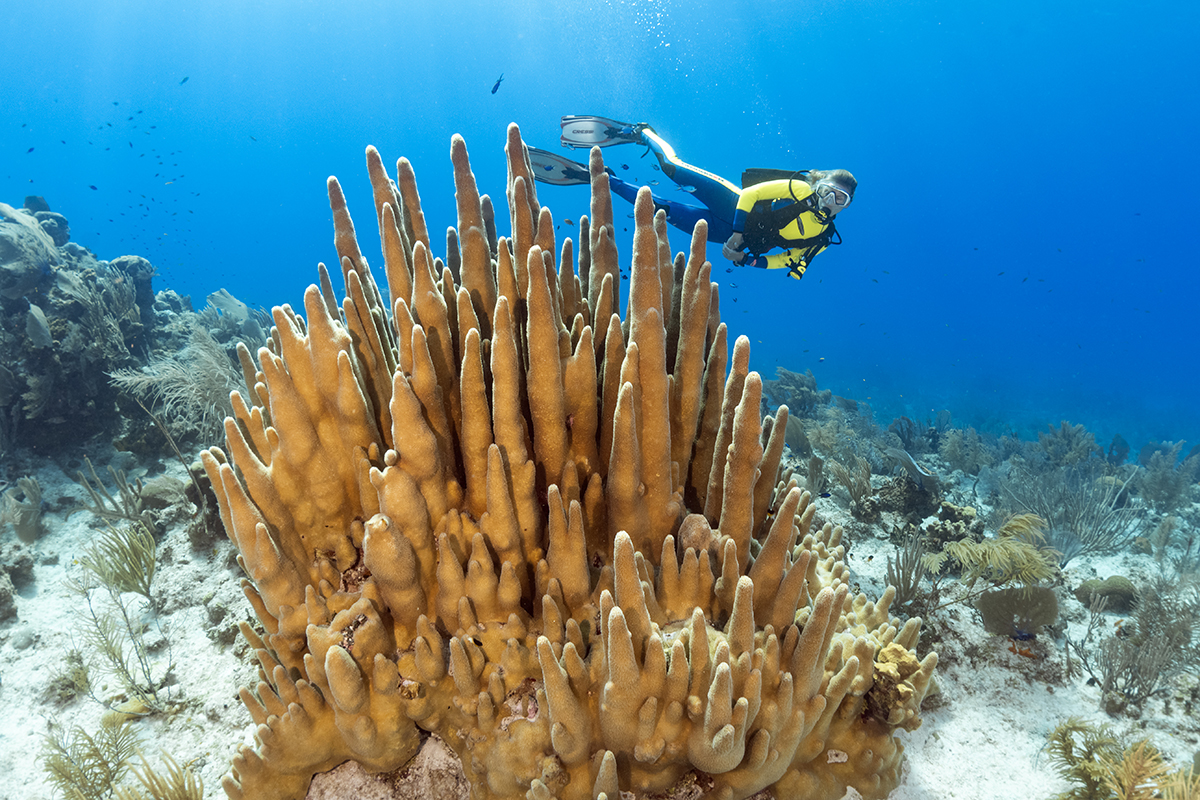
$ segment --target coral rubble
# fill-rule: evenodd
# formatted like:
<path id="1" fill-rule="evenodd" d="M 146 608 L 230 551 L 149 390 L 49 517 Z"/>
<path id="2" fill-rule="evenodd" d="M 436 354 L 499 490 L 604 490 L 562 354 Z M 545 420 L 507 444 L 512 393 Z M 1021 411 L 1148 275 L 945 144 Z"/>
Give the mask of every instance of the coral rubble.
<path id="1" fill-rule="evenodd" d="M 366 151 L 390 297 L 385 299 L 361 253 L 340 186 L 329 181 L 337 250 L 348 296 L 338 305 L 326 270 L 305 295 L 305 315 L 275 307 L 271 344 L 247 370 L 249 393 L 233 395 L 234 416 L 225 422 L 228 449 L 202 453 L 263 630 L 242 629 L 257 650 L 262 681 L 240 693 L 257 725 L 257 747 L 243 747 L 223 785 L 232 798 L 302 798 L 313 774 L 353 759 L 373 771 L 397 770 L 419 750 L 423 730 L 434 733 L 457 753 L 475 798 L 594 798 L 662 791 L 702 775 L 713 797 L 744 798 L 769 787 L 776 797 L 840 798 L 851 785 L 867 798 L 883 798 L 897 784 L 903 749 L 893 731 L 914 728 L 937 656 L 915 657 L 920 622 L 890 619 L 891 588 L 876 602 L 850 595 L 840 528 L 814 526 L 810 497 L 778 474 L 785 424 L 763 435 L 760 377 L 748 369 L 749 343 L 739 338 L 730 359 L 700 223 L 687 256 L 671 258 L 664 220 L 645 189 L 638 195 L 627 311 L 622 322 L 611 200 L 599 149 L 591 151 L 592 217 L 582 220 L 577 269 L 570 239 L 557 251 L 551 212 L 537 203 L 528 158 L 515 125 L 507 141 L 512 237 L 497 239 L 490 198 L 479 195 L 461 137 L 451 142 L 459 223 L 445 264 L 433 256 L 411 164 L 401 158 L 393 181 L 373 147 Z"/>

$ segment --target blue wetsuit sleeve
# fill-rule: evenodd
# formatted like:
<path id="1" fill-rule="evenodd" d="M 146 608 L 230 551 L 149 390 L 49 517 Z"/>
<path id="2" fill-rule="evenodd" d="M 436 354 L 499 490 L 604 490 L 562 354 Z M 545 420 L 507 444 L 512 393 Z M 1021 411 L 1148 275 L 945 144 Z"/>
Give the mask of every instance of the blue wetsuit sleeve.
<path id="1" fill-rule="evenodd" d="M 743 233 L 745 229 L 745 226 L 748 213 L 740 209 L 737 209 L 734 214 L 732 225 L 733 231 L 736 233 Z"/>

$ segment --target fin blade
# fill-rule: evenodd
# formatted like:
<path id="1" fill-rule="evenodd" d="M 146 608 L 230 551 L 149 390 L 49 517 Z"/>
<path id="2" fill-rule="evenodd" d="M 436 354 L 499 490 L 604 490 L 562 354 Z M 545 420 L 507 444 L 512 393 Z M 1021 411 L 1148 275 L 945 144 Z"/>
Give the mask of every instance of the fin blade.
<path id="1" fill-rule="evenodd" d="M 561 128 L 560 145 L 571 149 L 588 148 L 595 146 L 603 147 L 640 141 L 637 126 L 608 118 L 592 115 L 568 115 L 561 118 Z"/>

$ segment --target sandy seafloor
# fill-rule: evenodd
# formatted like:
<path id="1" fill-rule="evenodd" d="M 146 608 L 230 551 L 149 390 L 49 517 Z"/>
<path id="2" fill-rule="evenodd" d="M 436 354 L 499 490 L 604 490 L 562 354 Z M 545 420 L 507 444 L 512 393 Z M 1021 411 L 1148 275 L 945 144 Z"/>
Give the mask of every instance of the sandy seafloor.
<path id="1" fill-rule="evenodd" d="M 1200 746 L 1200 718 L 1186 718 L 1178 702 L 1168 712 L 1161 698 L 1148 701 L 1140 718 L 1110 718 L 1098 709 L 1099 691 L 1080 677 L 1065 681 L 1061 645 L 1043 634 L 1033 644 L 1036 660 L 1009 652 L 1009 639 L 986 634 L 968 607 L 960 604 L 938 610 L 933 623 L 939 639 L 938 694 L 925 700 L 924 723 L 916 732 L 900 734 L 907 750 L 904 777 L 891 800 L 1002 800 L 1046 798 L 1069 787 L 1056 773 L 1042 750 L 1049 730 L 1070 715 L 1108 724 L 1132 740 L 1148 736 L 1174 764 L 1188 764 Z M 238 636 L 233 644 L 219 644 L 213 637 L 254 615 L 240 588 L 241 575 L 228 540 L 200 553 L 193 550 L 185 529 L 186 516 L 182 509 L 158 545 L 158 567 L 152 589 L 175 664 L 172 692 L 179 703 L 177 712 L 134 722 L 148 756 L 165 751 L 203 778 L 206 798 L 224 798 L 219 782 L 237 746 L 253 737 L 250 717 L 237 697 L 238 687 L 256 679 L 246 643 Z M 49 675 L 70 648 L 80 617 L 77 599 L 63 584 L 80 570 L 75 558 L 101 525 L 89 512 L 51 512 L 46 515 L 47 533 L 31 547 L 34 556 L 33 579 L 17 597 L 18 620 L 0 626 L 0 794 L 0 800 L 48 800 L 57 795 L 47 783 L 38 756 L 50 725 L 77 725 L 94 732 L 105 709 L 85 696 L 61 706 L 45 698 Z M 845 511 L 845 497 L 839 489 L 830 498 L 817 500 L 819 516 L 845 525 L 851 543 L 849 564 L 862 591 L 878 597 L 892 545 L 884 538 L 890 514 L 869 528 L 853 521 Z M 41 462 L 16 454 L 13 463 L 38 477 L 47 504 L 60 509 L 87 497 L 72 477 L 76 465 Z M 1138 582 L 1155 568 L 1149 557 L 1126 554 L 1107 558 L 1078 557 L 1064 574 L 1069 588 L 1089 577 L 1121 573 Z M 392 798 L 385 786 L 345 769 L 314 784 L 309 797 Z M 1082 636 L 1088 616 L 1072 597 L 1061 608 L 1075 640 Z M 186 480 L 181 464 L 164 462 L 166 474 Z M 21 547 L 11 532 L 5 532 L 0 547 Z M 106 474 L 103 455 L 91 454 L 99 473 Z M 923 464 L 938 466 L 937 456 L 924 456 Z M 145 466 L 130 468 L 130 478 L 145 472 Z M 1195 503 L 1182 516 L 1200 511 Z"/>

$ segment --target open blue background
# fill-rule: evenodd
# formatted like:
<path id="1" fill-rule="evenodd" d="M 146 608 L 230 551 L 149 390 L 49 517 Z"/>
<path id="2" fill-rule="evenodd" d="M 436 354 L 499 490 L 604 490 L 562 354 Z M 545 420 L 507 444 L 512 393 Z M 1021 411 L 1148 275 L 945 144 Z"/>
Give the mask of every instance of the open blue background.
<path id="1" fill-rule="evenodd" d="M 374 143 L 391 165 L 401 154 L 414 162 L 432 231 L 454 223 L 448 140 L 455 131 L 466 137 L 481 189 L 503 204 L 505 124 L 516 120 L 529 144 L 556 149 L 560 114 L 591 113 L 653 124 L 683 158 L 736 181 L 745 166 L 849 168 L 861 181 L 855 204 L 838 222 L 847 243 L 822 255 L 802 283 L 773 272 L 734 269 L 709 247 L 730 332 L 751 338 L 754 367 L 772 378 L 776 366 L 814 371 L 821 387 L 871 403 L 881 421 L 951 409 L 957 422 L 1030 437 L 1063 419 L 1086 424 L 1103 444 L 1119 432 L 1137 447 L 1149 439 L 1200 440 L 1195 233 L 1200 60 L 1192 40 L 1200 15 L 1194 3 L 897 1 L 697 2 L 677 0 L 544 2 L 79 2 L 7 4 L 0 130 L 0 199 L 15 205 L 37 193 L 71 221 L 73 239 L 105 258 L 140 253 L 159 267 L 158 287 L 191 294 L 195 305 L 221 286 L 252 305 L 297 304 L 319 261 L 334 261 L 325 177 L 340 176 L 363 238 L 376 237 L 362 150 Z M 587 213 L 587 191 L 540 186 L 539 197 L 561 220 Z M 604 153 L 643 183 L 660 177 L 632 146 Z"/>

